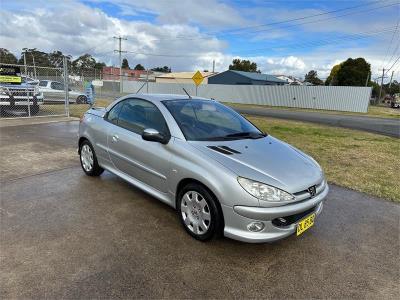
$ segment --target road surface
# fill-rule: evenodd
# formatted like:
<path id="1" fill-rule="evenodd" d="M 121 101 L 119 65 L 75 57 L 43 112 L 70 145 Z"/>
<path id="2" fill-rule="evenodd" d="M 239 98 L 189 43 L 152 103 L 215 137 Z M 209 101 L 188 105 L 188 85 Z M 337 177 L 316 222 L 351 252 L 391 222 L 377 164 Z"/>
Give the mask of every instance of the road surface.
<path id="1" fill-rule="evenodd" d="M 118 298 L 245 298 L 281 299 L 330 298 L 347 299 L 354 298 L 399 299 L 399 225 L 400 205 L 340 187 L 332 185 L 323 211 L 313 227 L 298 238 L 294 236 L 272 244 L 246 244 L 223 238 L 207 243 L 194 240 L 182 228 L 174 210 L 108 172 L 97 178 L 86 177 L 80 168 L 76 148 L 77 121 L 69 122 L 6 127 L 1 128 L 0 143 L 2 173 L 0 195 L 0 217 L 1 221 L 0 240 L 0 299 L 29 298 L 67 299 Z"/>
<path id="2" fill-rule="evenodd" d="M 304 112 L 285 110 L 266 108 L 242 108 L 234 107 L 234 109 L 240 113 L 258 116 L 262 116 L 299 121 L 303 121 L 327 125 L 347 128 L 360 130 L 373 133 L 376 133 L 388 136 L 400 138 L 400 119 L 388 118 L 377 118 L 364 116 L 344 115 L 329 114 L 316 112 Z"/>

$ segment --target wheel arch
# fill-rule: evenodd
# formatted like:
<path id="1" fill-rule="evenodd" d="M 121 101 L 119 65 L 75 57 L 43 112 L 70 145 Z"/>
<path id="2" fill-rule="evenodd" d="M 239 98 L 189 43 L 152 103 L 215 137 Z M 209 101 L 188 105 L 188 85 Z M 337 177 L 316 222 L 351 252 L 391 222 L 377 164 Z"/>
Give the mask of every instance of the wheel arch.
<path id="1" fill-rule="evenodd" d="M 78 154 L 80 154 L 80 150 L 82 143 L 86 140 L 90 143 L 89 139 L 87 137 L 83 136 L 81 136 L 78 141 Z"/>
<path id="2" fill-rule="evenodd" d="M 216 195 L 207 185 L 200 181 L 196 179 L 192 178 L 184 178 L 179 181 L 179 182 L 176 189 L 175 196 L 175 207 L 177 210 L 178 204 L 178 196 L 180 191 L 187 185 L 191 183 L 195 183 L 200 185 L 204 187 L 212 196 L 214 198 L 218 208 L 219 212 L 222 217 L 222 228 L 224 228 L 224 223 L 225 225 L 223 212 L 220 201 Z"/>

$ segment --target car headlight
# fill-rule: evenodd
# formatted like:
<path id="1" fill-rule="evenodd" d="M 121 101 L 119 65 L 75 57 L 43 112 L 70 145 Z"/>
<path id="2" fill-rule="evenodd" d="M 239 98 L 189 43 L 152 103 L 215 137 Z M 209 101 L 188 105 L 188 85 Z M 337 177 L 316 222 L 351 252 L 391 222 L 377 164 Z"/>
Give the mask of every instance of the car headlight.
<path id="1" fill-rule="evenodd" d="M 245 190 L 250 194 L 260 200 L 267 201 L 275 202 L 286 201 L 291 201 L 295 199 L 293 195 L 284 191 L 269 185 L 248 179 L 246 178 L 238 177 L 238 181 L 241 186 Z"/>

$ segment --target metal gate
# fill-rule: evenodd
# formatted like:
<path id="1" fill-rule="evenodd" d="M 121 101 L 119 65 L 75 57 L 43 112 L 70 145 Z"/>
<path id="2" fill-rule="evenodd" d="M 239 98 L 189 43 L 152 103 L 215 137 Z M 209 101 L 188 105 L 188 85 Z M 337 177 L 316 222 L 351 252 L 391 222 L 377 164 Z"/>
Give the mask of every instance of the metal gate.
<path id="1" fill-rule="evenodd" d="M 56 116 L 69 116 L 69 104 L 75 103 L 81 93 L 77 95 L 70 90 L 68 80 L 68 70 L 66 67 L 66 59 L 64 59 L 64 67 L 59 68 L 38 66 L 10 64 L 4 64 L 0 63 L 1 71 L 16 71 L 15 76 L 4 76 L 0 77 L 0 118 L 33 117 Z"/>

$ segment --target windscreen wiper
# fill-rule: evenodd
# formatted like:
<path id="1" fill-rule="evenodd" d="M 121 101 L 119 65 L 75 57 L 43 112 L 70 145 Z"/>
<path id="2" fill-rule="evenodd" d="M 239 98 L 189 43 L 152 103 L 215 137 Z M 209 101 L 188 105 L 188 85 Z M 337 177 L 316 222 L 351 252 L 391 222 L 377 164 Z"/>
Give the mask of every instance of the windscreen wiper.
<path id="1" fill-rule="evenodd" d="M 233 137 L 240 137 L 256 139 L 261 138 L 266 136 L 267 135 L 263 133 L 253 132 L 237 132 L 239 133 L 229 134 L 224 137 L 230 138 Z"/>

